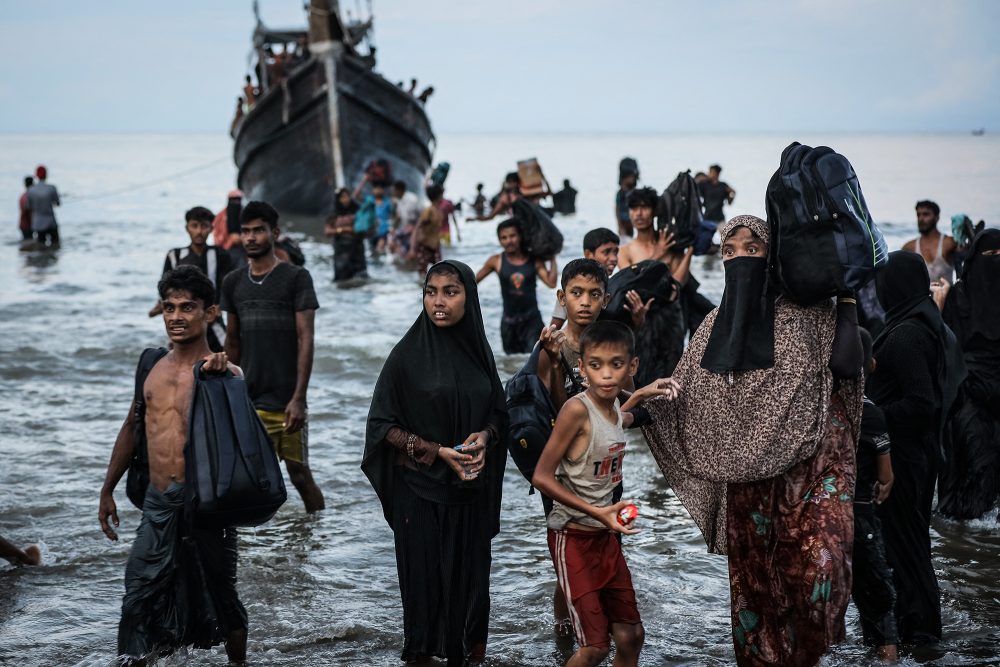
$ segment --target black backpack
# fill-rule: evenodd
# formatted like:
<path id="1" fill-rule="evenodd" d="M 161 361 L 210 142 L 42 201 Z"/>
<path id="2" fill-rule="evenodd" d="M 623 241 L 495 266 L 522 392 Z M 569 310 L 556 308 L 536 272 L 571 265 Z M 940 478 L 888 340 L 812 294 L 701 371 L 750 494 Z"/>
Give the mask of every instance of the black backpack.
<path id="1" fill-rule="evenodd" d="M 505 389 L 509 418 L 509 436 L 508 449 L 518 469 L 530 483 L 537 463 L 553 429 L 557 413 L 548 390 L 537 373 L 539 357 L 542 347 L 540 341 L 535 346 L 524 366 L 508 380 Z"/>
<path id="2" fill-rule="evenodd" d="M 847 158 L 824 146 L 814 148 L 794 142 L 782 152 L 780 165 L 767 186 L 766 205 L 771 241 L 770 258 L 772 274 L 783 293 L 800 305 L 809 306 L 844 291 L 858 291 L 874 278 L 876 269 L 888 261 L 888 248 L 882 234 L 872 219 L 855 172 Z"/>
<path id="3" fill-rule="evenodd" d="M 514 216 L 519 220 L 523 238 L 524 248 L 527 253 L 536 258 L 546 259 L 557 255 L 563 249 L 563 236 L 550 217 L 541 207 L 523 198 L 519 198 L 513 202 L 512 208 Z"/>
<path id="4" fill-rule="evenodd" d="M 251 402 L 244 379 L 229 372 L 222 374 L 205 374 L 202 361 L 194 366 L 195 383 L 189 421 L 188 441 L 185 450 L 185 472 L 186 478 L 185 501 L 189 518 L 196 527 L 219 528 L 238 526 L 256 526 L 268 521 L 287 498 L 281 470 L 269 437 Z"/>
<path id="5" fill-rule="evenodd" d="M 678 174 L 674 180 L 664 191 L 660 197 L 657 209 L 657 225 L 660 230 L 668 230 L 674 234 L 675 248 L 686 248 L 693 245 L 704 219 L 700 194 L 696 183 L 689 170 Z"/>
<path id="6" fill-rule="evenodd" d="M 646 260 L 621 269 L 610 278 L 608 286 L 609 302 L 601 314 L 601 320 L 614 320 L 632 326 L 631 313 L 626 308 L 627 303 L 626 294 L 631 290 L 636 290 L 643 302 L 655 297 L 654 304 L 665 305 L 674 300 L 674 282 L 668 265 L 658 260 Z"/>
<path id="7" fill-rule="evenodd" d="M 150 371 L 160 359 L 168 353 L 167 348 L 148 348 L 143 351 L 138 362 L 135 376 L 134 397 L 135 410 L 134 414 L 133 453 L 128 469 L 126 483 L 126 494 L 129 499 L 138 509 L 142 509 L 147 488 L 149 484 L 148 457 L 145 427 L 145 405 L 143 389 L 144 383 Z"/>
<path id="8" fill-rule="evenodd" d="M 624 157 L 619 164 L 619 181 L 626 175 L 635 175 L 638 180 L 639 174 L 639 167 L 636 159 L 629 157 Z"/>

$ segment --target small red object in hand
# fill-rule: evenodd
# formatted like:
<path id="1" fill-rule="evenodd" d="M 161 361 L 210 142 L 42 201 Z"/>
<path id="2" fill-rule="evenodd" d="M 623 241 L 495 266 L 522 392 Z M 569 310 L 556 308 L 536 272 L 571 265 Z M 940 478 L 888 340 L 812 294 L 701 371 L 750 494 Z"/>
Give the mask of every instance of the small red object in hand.
<path id="1" fill-rule="evenodd" d="M 617 516 L 618 523 L 623 526 L 629 526 L 639 515 L 637 506 L 633 504 L 630 504 L 620 510 Z"/>

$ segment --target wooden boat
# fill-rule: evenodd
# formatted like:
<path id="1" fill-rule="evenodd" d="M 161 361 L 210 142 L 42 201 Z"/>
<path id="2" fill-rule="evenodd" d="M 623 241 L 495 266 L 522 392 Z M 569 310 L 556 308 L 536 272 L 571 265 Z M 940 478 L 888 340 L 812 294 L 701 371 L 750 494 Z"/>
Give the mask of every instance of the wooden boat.
<path id="1" fill-rule="evenodd" d="M 238 184 L 246 198 L 268 201 L 285 217 L 321 219 L 332 212 L 336 188 L 357 186 L 372 160 L 387 160 L 392 169 L 392 179 L 406 181 L 408 188 L 422 196 L 425 175 L 431 165 L 435 141 L 430 122 L 419 99 L 375 72 L 375 48 L 371 45 L 364 56 L 355 47 L 367 38 L 373 21 L 343 23 L 336 0 L 310 0 L 308 30 L 274 30 L 266 28 L 257 16 L 254 44 L 260 96 L 233 128 L 235 163 L 238 169 Z M 283 53 L 273 55 L 272 48 L 280 46 Z"/>

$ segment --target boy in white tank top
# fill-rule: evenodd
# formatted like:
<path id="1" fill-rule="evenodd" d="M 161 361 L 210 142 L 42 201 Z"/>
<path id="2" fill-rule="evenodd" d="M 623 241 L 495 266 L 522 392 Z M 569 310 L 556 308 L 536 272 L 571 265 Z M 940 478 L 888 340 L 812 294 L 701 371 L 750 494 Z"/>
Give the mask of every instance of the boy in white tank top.
<path id="1" fill-rule="evenodd" d="M 639 532 L 618 522 L 618 513 L 631 502 L 612 503 L 612 490 L 622 479 L 622 464 L 626 446 L 624 430 L 635 418 L 635 413 L 623 411 L 657 395 L 675 399 L 680 389 L 673 379 L 661 379 L 634 392 L 622 406 L 618 398 L 638 367 L 633 333 L 617 322 L 600 321 L 588 326 L 580 336 L 581 370 L 589 385 L 586 391 L 569 399 L 560 411 L 551 436 L 536 467 L 531 484 L 555 501 L 547 520 L 548 542 L 560 587 L 569 603 L 570 619 L 580 647 L 568 664 L 597 666 L 610 652 L 610 638 L 615 638 L 617 666 L 637 665 L 644 634 L 629 570 L 615 533 L 632 534 Z"/>

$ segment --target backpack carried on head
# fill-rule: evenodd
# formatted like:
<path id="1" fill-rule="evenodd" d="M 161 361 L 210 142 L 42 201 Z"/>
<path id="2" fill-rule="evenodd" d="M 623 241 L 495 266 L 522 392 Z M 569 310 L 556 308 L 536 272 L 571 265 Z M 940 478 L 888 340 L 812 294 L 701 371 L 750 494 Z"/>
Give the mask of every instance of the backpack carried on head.
<path id="1" fill-rule="evenodd" d="M 429 179 L 432 184 L 438 186 L 443 187 L 450 171 L 450 163 L 446 162 L 442 162 L 434 167 Z"/>
<path id="2" fill-rule="evenodd" d="M 519 198 L 512 203 L 512 213 L 520 222 L 524 250 L 530 255 L 536 258 L 546 259 L 557 255 L 563 249 L 563 236 L 550 217 L 541 207 L 523 198 Z"/>
<path id="3" fill-rule="evenodd" d="M 383 158 L 379 158 L 371 161 L 366 168 L 365 172 L 368 176 L 370 182 L 380 184 L 387 185 L 392 179 L 392 170 L 391 163 L 387 160 Z"/>
<path id="4" fill-rule="evenodd" d="M 872 219 L 855 172 L 847 158 L 824 146 L 814 148 L 794 142 L 782 152 L 780 165 L 767 186 L 766 204 L 771 246 L 769 256 L 772 274 L 784 294 L 800 305 L 809 306 L 844 291 L 856 291 L 874 279 L 876 269 L 888 261 L 888 248 L 882 234 Z"/>
<path id="5" fill-rule="evenodd" d="M 256 526 L 268 521 L 287 498 L 280 466 L 269 437 L 251 402 L 244 379 L 228 371 L 224 374 L 205 374 L 202 361 L 194 366 L 195 383 L 189 421 L 188 441 L 184 451 L 186 481 L 185 502 L 189 518 L 196 527 L 217 528 L 240 526 Z"/>
<path id="6" fill-rule="evenodd" d="M 646 260 L 621 269 L 610 278 L 608 286 L 609 301 L 599 318 L 603 320 L 614 320 L 632 327 L 631 313 L 626 307 L 628 303 L 626 293 L 635 289 L 644 303 L 655 297 L 655 303 L 662 305 L 672 302 L 674 298 L 675 283 L 670 273 L 669 265 L 657 260 Z"/>
<path id="7" fill-rule="evenodd" d="M 143 389 L 145 380 L 156 363 L 169 352 L 166 348 L 147 348 L 141 355 L 136 369 L 134 390 L 133 437 L 133 453 L 127 473 L 126 486 L 126 495 L 137 509 L 142 509 L 147 488 L 149 484 L 148 455 L 145 427 L 145 402 Z"/>
<path id="8" fill-rule="evenodd" d="M 537 373 L 539 357 L 543 347 L 539 341 L 535 346 L 525 365 L 507 381 L 505 388 L 505 393 L 509 416 L 509 435 L 508 450 L 520 472 L 530 483 L 537 463 L 553 429 L 557 413 L 548 390 Z"/>
<path id="9" fill-rule="evenodd" d="M 711 234 L 708 235 L 709 244 L 703 242 L 705 224 L 700 194 L 696 183 L 689 170 L 678 174 L 674 180 L 665 190 L 660 197 L 657 209 L 657 225 L 660 230 L 667 230 L 674 234 L 675 248 L 686 248 L 696 244 L 695 254 L 705 254 L 710 244 Z"/>
<path id="10" fill-rule="evenodd" d="M 639 167 L 636 159 L 629 157 L 624 157 L 619 164 L 619 181 L 627 175 L 634 175 L 638 180 L 639 176 Z"/>

